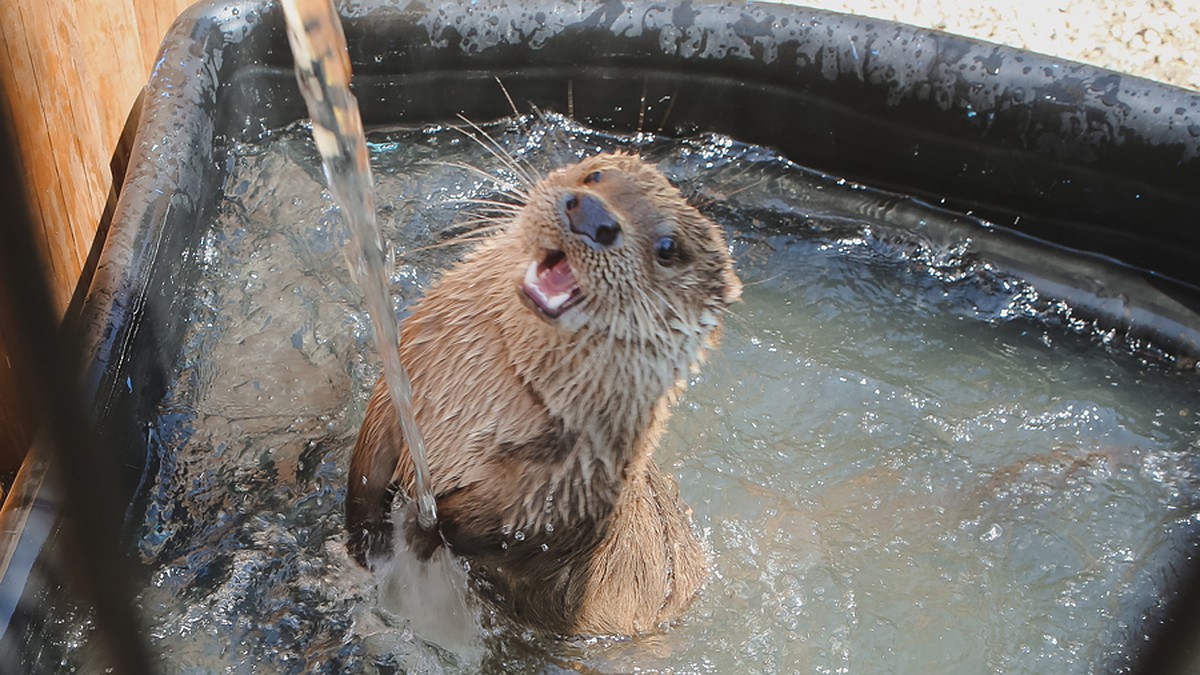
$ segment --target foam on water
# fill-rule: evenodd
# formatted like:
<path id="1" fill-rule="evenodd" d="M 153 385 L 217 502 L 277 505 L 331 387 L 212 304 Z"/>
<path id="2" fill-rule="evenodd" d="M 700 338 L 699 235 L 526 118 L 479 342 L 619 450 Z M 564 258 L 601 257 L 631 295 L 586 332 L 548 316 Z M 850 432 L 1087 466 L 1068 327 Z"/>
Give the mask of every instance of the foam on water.
<path id="1" fill-rule="evenodd" d="M 1086 321 L 973 253 L 968 241 L 990 236 L 979 224 L 799 169 L 765 150 L 715 136 L 675 141 L 604 136 L 552 116 L 527 128 L 506 121 L 492 127 L 509 151 L 541 170 L 608 148 L 636 149 L 668 174 L 729 232 L 746 292 L 727 324 L 724 342 L 677 406 L 658 460 L 676 475 L 712 555 L 712 578 L 682 622 L 663 634 L 635 640 L 551 641 L 527 635 L 477 605 L 412 600 L 401 588 L 425 582 L 409 575 L 378 583 L 344 553 L 342 504 L 349 456 L 376 370 L 368 341 L 369 319 L 341 261 L 343 243 L 306 128 L 283 129 L 259 145 L 232 148 L 221 203 L 202 244 L 203 272 L 186 347 L 150 435 L 160 465 L 150 484 L 137 547 L 154 574 L 140 599 L 152 622 L 155 648 L 175 671 L 394 671 L 595 669 L 691 672 L 980 672 L 1081 672 L 1122 668 L 1130 640 L 1168 595 L 1177 569 L 1196 555 L 1198 516 L 1196 443 L 1200 398 L 1196 374 L 1144 343 Z M 495 186 L 456 162 L 505 177 L 505 166 L 456 130 L 431 128 L 375 132 L 370 141 L 381 225 L 396 249 L 409 250 L 390 278 L 398 316 L 462 250 L 429 246 L 466 230 L 463 200 L 500 197 Z M 409 620 L 445 617 L 459 612 L 449 628 Z"/>

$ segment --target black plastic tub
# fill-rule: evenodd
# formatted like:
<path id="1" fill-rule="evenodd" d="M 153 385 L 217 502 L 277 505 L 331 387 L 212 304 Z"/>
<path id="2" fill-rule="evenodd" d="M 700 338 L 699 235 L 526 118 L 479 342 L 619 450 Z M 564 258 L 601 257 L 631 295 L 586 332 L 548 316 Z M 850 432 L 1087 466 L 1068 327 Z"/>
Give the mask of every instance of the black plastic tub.
<path id="1" fill-rule="evenodd" d="M 1064 248 L 1064 255 L 1120 261 L 1133 289 L 1117 311 L 1139 329 L 1182 354 L 1200 354 L 1200 318 L 1194 313 L 1200 293 L 1200 95 L 1129 76 L 1004 47 L 872 19 L 759 3 L 392 2 L 353 2 L 343 9 L 357 96 L 367 125 L 453 121 L 459 114 L 480 122 L 512 113 L 498 80 L 520 106 L 562 112 L 594 128 L 679 135 L 710 131 L 776 148 L 799 164 L 874 186 L 911 194 Z M 248 1 L 201 3 L 181 17 L 167 37 L 147 90 L 135 147 L 116 213 L 84 310 L 87 341 L 85 393 L 96 406 L 106 463 L 121 467 L 117 487 L 123 509 L 137 512 L 138 485 L 153 469 L 146 426 L 161 399 L 192 296 L 197 228 L 218 198 L 229 144 L 255 140 L 306 115 L 296 84 L 278 5 Z M 27 669 L 39 651 L 41 607 L 66 573 L 59 552 L 59 503 L 42 474 L 51 457 L 34 451 L 4 514 L 5 547 L 0 612 L 6 653 Z M 1141 306 L 1162 318 L 1137 323 Z M 1108 311 L 1102 298 L 1093 303 L 1096 313 Z"/>

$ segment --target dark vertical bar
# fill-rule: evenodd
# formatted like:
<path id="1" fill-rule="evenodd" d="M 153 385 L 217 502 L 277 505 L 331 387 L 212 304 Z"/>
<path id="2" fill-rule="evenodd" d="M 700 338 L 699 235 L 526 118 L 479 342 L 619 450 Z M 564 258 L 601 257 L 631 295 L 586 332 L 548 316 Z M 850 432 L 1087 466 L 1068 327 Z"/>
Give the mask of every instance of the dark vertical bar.
<path id="1" fill-rule="evenodd" d="M 141 675 L 153 672 L 142 638 L 144 630 L 131 600 L 129 570 L 131 563 L 122 552 L 120 532 L 121 509 L 114 496 L 115 470 L 107 459 L 118 456 L 103 445 L 103 438 L 93 431 L 93 407 L 80 396 L 81 345 L 76 333 L 60 327 L 35 241 L 20 168 L 8 121 L 0 116 L 0 180 L 5 216 L 0 223 L 0 294 L 4 294 L 13 317 L 19 317 L 10 348 L 14 358 L 24 359 L 32 376 L 25 386 L 32 408 L 38 412 L 45 438 L 52 447 L 57 478 L 65 495 L 66 525 L 70 533 L 68 565 L 73 566 L 95 610 L 97 635 L 115 672 Z M 7 110 L 4 93 L 0 91 L 0 110 Z"/>
<path id="2" fill-rule="evenodd" d="M 1148 675 L 1181 675 L 1200 672 L 1200 559 L 1188 560 L 1188 568 L 1181 574 L 1182 580 L 1178 594 L 1168 603 L 1162 621 L 1148 631 L 1148 642 L 1137 656 L 1132 672 Z"/>

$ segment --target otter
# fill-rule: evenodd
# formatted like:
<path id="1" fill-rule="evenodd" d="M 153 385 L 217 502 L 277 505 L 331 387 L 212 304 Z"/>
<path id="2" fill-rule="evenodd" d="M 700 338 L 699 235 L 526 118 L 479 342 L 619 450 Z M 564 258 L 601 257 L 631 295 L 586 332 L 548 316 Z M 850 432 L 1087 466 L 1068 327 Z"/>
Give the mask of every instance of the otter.
<path id="1" fill-rule="evenodd" d="M 634 635 L 653 631 L 680 616 L 707 576 L 706 558 L 674 479 L 651 458 L 673 401 L 720 336 L 723 315 L 742 290 L 721 228 L 692 207 L 658 170 L 631 154 L 601 154 L 549 173 L 535 184 L 504 228 L 444 273 L 417 304 L 403 326 L 399 353 L 411 376 L 415 417 L 426 441 L 439 520 L 437 532 L 421 531 L 410 501 L 401 528 L 411 548 L 424 560 L 441 545 L 471 561 L 471 573 L 490 597 L 523 624 L 562 635 Z M 383 381 L 374 387 L 351 460 L 346 510 L 349 550 L 361 565 L 392 551 L 392 499 L 398 490 L 411 495 L 414 471 Z"/>

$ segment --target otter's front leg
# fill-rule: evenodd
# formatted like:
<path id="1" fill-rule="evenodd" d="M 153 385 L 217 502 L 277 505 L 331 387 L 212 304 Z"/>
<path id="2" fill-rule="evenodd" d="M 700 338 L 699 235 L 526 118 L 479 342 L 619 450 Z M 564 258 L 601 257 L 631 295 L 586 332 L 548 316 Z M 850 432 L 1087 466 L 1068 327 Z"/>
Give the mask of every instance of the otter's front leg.
<path id="1" fill-rule="evenodd" d="M 474 556 L 486 553 L 497 553 L 503 550 L 502 515 L 494 509 L 496 503 L 481 496 L 477 485 L 458 488 L 436 498 L 438 521 L 434 528 L 426 530 L 419 525 L 416 499 L 406 505 L 403 524 L 405 539 L 413 553 L 421 560 L 426 560 L 444 543 L 455 555 Z"/>

